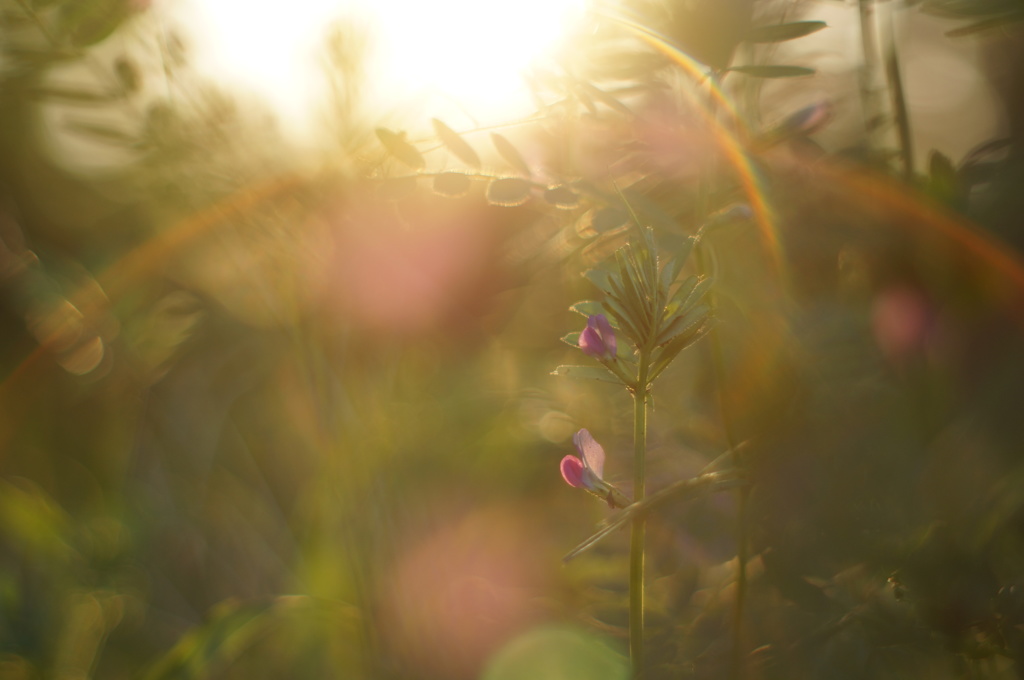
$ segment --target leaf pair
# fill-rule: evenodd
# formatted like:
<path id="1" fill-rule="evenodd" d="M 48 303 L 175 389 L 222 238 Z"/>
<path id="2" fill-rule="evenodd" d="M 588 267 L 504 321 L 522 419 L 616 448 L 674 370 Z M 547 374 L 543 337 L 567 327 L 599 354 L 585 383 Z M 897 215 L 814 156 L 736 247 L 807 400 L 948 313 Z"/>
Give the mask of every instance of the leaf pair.
<path id="1" fill-rule="evenodd" d="M 749 31 L 745 38 L 746 43 L 774 43 L 792 40 L 812 34 L 826 28 L 827 24 L 822 21 L 799 21 L 787 23 L 761 26 Z M 759 78 L 779 78 L 796 77 L 815 74 L 815 69 L 800 66 L 788 65 L 741 65 L 723 69 Z"/>

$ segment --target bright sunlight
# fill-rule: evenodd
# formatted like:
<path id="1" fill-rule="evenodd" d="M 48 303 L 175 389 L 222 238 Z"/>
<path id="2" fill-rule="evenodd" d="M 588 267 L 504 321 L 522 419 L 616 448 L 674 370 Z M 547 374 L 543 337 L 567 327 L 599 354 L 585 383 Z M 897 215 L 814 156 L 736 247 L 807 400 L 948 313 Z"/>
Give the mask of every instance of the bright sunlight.
<path id="1" fill-rule="evenodd" d="M 468 0 L 294 0 L 288 4 L 267 0 L 190 0 L 197 15 L 199 48 L 213 73 L 264 95 L 290 123 L 305 125 L 320 96 L 317 61 L 323 38 L 331 22 L 340 18 L 353 20 L 368 32 L 367 99 L 386 111 L 415 107 L 417 113 L 458 110 L 477 120 L 513 116 L 529 107 L 529 98 L 521 77 L 528 66 L 553 48 L 582 11 L 583 0 L 519 0 L 514 4 Z"/>

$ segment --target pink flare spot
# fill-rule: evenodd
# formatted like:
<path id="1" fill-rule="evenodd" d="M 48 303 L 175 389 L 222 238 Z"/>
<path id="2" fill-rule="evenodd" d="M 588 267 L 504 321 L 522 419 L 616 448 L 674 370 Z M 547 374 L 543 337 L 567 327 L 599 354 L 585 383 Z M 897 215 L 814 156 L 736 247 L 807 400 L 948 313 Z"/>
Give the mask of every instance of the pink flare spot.
<path id="1" fill-rule="evenodd" d="M 876 340 L 883 354 L 890 360 L 899 360 L 924 349 L 933 325 L 933 312 L 929 302 L 922 292 L 908 286 L 896 286 L 880 293 L 875 300 L 872 312 L 873 328 Z"/>
<path id="2" fill-rule="evenodd" d="M 560 467 L 562 476 L 567 483 L 571 486 L 579 488 L 584 488 L 583 475 L 584 469 L 582 461 L 574 455 L 567 455 L 562 459 Z"/>

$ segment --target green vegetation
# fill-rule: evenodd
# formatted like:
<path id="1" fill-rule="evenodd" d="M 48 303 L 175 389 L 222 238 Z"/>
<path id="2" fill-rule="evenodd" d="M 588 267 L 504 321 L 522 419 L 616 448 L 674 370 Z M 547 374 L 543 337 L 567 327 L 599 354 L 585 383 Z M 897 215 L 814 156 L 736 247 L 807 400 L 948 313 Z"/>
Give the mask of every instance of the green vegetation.
<path id="1" fill-rule="evenodd" d="M 367 110 L 356 33 L 338 26 L 325 50 L 331 97 L 317 154 L 296 150 L 263 107 L 203 80 L 190 65 L 188 47 L 138 0 L 0 0 L 0 679 L 365 678 L 369 679 L 1024 678 L 1024 260 L 1024 58 L 1021 0 L 858 1 L 840 25 L 814 16 L 829 4 L 709 0 L 599 4 L 554 61 L 531 71 L 537 115 L 474 130 L 429 117 L 396 121 Z M 1001 101 L 1005 133 L 956 158 L 935 149 L 918 158 L 913 93 L 928 85 L 909 78 L 902 25 L 942 22 L 943 41 L 975 41 Z M 812 45 L 855 34 L 857 64 L 836 72 Z M 158 47 L 149 62 L 122 48 L 134 36 Z M 955 125 L 942 134 L 955 148 L 971 131 Z"/>

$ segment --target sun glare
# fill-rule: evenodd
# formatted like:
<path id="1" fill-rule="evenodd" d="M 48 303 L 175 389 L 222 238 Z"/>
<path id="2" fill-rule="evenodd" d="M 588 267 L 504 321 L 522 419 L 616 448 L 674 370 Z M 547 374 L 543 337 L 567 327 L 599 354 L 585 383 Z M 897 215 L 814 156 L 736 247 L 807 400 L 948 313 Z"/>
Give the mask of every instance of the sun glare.
<path id="1" fill-rule="evenodd" d="M 474 119 L 493 120 L 523 113 L 530 101 L 521 76 L 530 64 L 553 48 L 572 20 L 581 14 L 584 0 L 518 0 L 514 3 L 469 0 L 295 0 L 282 5 L 278 0 L 190 0 L 196 13 L 198 48 L 216 75 L 264 95 L 289 123 L 307 125 L 320 96 L 318 53 L 330 22 L 344 17 L 352 19 L 369 32 L 366 79 L 368 100 L 387 113 L 414 106 L 417 115 L 438 115 L 439 111 L 457 109 Z"/>

